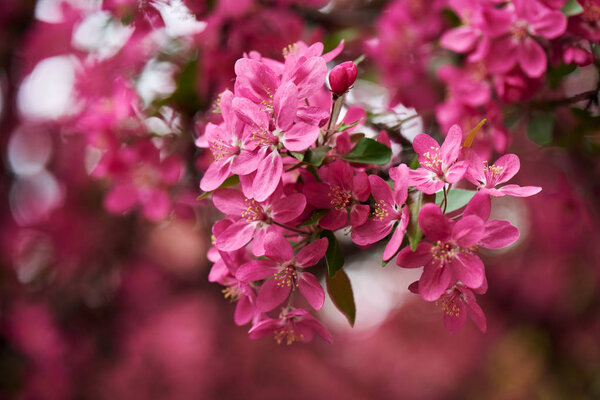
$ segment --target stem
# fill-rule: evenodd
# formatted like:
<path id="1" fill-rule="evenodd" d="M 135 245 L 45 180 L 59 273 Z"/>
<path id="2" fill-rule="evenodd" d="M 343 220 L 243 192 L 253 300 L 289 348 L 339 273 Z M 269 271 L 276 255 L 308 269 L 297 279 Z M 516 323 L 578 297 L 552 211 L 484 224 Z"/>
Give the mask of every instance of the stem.
<path id="1" fill-rule="evenodd" d="M 331 114 L 326 133 L 324 140 L 324 144 L 327 144 L 329 138 L 333 131 L 338 119 L 342 104 L 343 104 L 344 95 L 339 96 L 335 94 L 332 94 L 332 98 L 333 102 L 332 107 Z"/>
<path id="2" fill-rule="evenodd" d="M 276 225 L 288 230 L 304 235 L 311 235 L 311 233 L 306 231 L 301 230 L 294 228 L 286 226 L 275 221 L 272 221 L 272 224 Z"/>
<path id="3" fill-rule="evenodd" d="M 445 184 L 444 183 L 443 192 L 444 197 L 442 201 L 443 207 L 443 214 L 447 213 L 446 212 L 447 206 L 447 189 Z"/>

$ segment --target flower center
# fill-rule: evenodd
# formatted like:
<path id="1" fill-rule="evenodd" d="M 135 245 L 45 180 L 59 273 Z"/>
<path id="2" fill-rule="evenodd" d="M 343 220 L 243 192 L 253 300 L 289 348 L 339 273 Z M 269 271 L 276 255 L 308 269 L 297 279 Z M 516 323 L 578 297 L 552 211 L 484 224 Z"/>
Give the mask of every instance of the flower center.
<path id="1" fill-rule="evenodd" d="M 274 275 L 275 283 L 276 281 L 277 286 L 282 287 L 289 287 L 291 286 L 293 290 L 297 286 L 297 282 L 298 276 L 294 265 L 287 265 L 283 270 Z"/>
<path id="2" fill-rule="evenodd" d="M 295 44 L 291 44 L 283 48 L 282 53 L 284 59 L 288 57 L 291 54 L 296 54 L 298 50 L 298 48 L 296 44 L 294 43 Z"/>
<path id="3" fill-rule="evenodd" d="M 431 248 L 432 255 L 434 260 L 438 262 L 440 267 L 441 268 L 447 264 L 452 258 L 454 258 L 457 253 L 457 248 L 453 245 L 449 243 L 445 243 L 438 241 L 435 246 Z"/>
<path id="4" fill-rule="evenodd" d="M 259 146 L 267 146 L 278 143 L 278 138 L 274 135 L 268 130 L 258 125 L 254 125 L 253 127 L 251 140 L 255 142 Z"/>
<path id="5" fill-rule="evenodd" d="M 426 152 L 422 155 L 425 159 L 425 160 L 422 164 L 424 165 L 423 166 L 431 170 L 439 170 L 442 163 L 442 161 L 439 156 L 439 150 L 441 149 L 432 146 L 431 148 L 431 152 Z"/>
<path id="6" fill-rule="evenodd" d="M 209 146 L 210 149 L 215 161 L 221 161 L 223 158 L 231 156 L 239 153 L 239 148 L 231 145 L 219 137 L 212 141 Z"/>
<path id="7" fill-rule="evenodd" d="M 384 200 L 379 200 L 376 204 L 376 206 L 374 214 L 374 219 L 379 218 L 380 223 L 385 218 L 389 216 L 389 211 L 388 206 Z"/>
<path id="8" fill-rule="evenodd" d="M 443 312 L 447 315 L 453 317 L 459 317 L 460 313 L 460 308 L 457 301 L 457 296 L 453 294 L 449 295 L 445 295 L 441 297 L 437 302 L 436 300 L 436 305 L 440 305 Z"/>
<path id="9" fill-rule="evenodd" d="M 262 206 L 253 199 L 245 199 L 245 201 L 248 205 L 247 209 L 242 212 L 241 217 L 248 222 L 261 221 L 265 220 L 265 214 Z"/>
<path id="10" fill-rule="evenodd" d="M 522 21 L 517 21 L 514 25 L 511 33 L 514 39 L 520 42 L 521 41 L 528 35 L 528 25 L 526 22 Z"/>
<path id="11" fill-rule="evenodd" d="M 224 296 L 224 298 L 232 302 L 237 302 L 240 298 L 242 294 L 238 287 L 236 286 L 230 286 L 222 290 L 222 292 Z"/>
<path id="12" fill-rule="evenodd" d="M 331 187 L 328 195 L 331 199 L 329 204 L 334 208 L 340 210 L 345 209 L 352 204 L 352 197 L 349 192 L 345 192 L 342 188 L 338 186 Z"/>
<path id="13" fill-rule="evenodd" d="M 274 338 L 277 343 L 280 344 L 285 340 L 286 345 L 290 345 L 297 341 L 304 340 L 304 335 L 298 336 L 292 326 L 286 325 L 286 326 L 276 331 L 274 335 Z"/>

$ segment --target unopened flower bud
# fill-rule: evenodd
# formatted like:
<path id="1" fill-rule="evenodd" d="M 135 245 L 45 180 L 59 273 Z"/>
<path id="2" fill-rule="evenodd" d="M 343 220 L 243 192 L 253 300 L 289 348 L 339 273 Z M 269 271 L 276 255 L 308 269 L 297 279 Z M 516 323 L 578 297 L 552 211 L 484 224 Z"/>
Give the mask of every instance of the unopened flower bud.
<path id="1" fill-rule="evenodd" d="M 329 82 L 331 90 L 333 93 L 339 96 L 343 95 L 353 84 L 355 82 L 358 72 L 357 67 L 352 61 L 348 61 L 338 65 L 332 69 L 329 75 Z"/>

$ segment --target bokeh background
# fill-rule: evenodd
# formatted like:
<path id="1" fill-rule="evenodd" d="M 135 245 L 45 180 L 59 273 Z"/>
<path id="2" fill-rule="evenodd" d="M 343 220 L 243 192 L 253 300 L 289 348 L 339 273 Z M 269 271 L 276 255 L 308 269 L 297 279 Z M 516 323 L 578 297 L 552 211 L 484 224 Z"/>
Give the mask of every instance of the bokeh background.
<path id="1" fill-rule="evenodd" d="M 598 65 L 580 66 L 558 76 L 559 84 L 548 88 L 545 80 L 518 89 L 516 98 L 497 100 L 508 132 L 505 150 L 519 155 L 522 167 L 513 183 L 544 187 L 535 197 L 495 199 L 495 217 L 508 219 L 522 231 L 518 242 L 506 250 L 484 253 L 490 290 L 479 301 L 488 318 L 488 332 L 482 335 L 469 320 L 458 335 L 445 332 L 440 308 L 408 292 L 407 287 L 419 274 L 380 263 L 381 248 L 362 252 L 347 243 L 347 270 L 353 284 L 357 306 L 356 326 L 352 329 L 330 302 L 317 314 L 335 335 L 331 346 L 318 339 L 308 344 L 279 346 L 269 337 L 254 341 L 233 322 L 234 305 L 223 299 L 222 287 L 206 280 L 211 266 L 205 255 L 211 244 L 210 226 L 219 216 L 208 200 L 197 200 L 199 178 L 211 159 L 193 144 L 211 117 L 210 108 L 220 91 L 233 86 L 235 60 L 252 49 L 279 60 L 284 47 L 299 40 L 324 42 L 328 51 L 344 38 L 346 46 L 336 63 L 366 55 L 352 98 L 373 108 L 404 104 L 403 112 L 419 114 L 420 119 L 399 133 L 410 137 L 410 129 L 439 135 L 442 131 L 436 108 L 448 97 L 448 85 L 435 74 L 439 66 L 456 60 L 434 48 L 443 30 L 456 23 L 446 1 L 254 0 L 114 1 L 1 0 L 0 8 L 0 399 L 599 399 L 600 393 L 600 165 L 598 155 L 600 119 L 597 101 L 555 102 L 544 107 L 557 121 L 544 138 L 527 137 L 527 122 L 540 100 L 566 98 L 598 87 Z M 143 179 L 157 164 L 146 164 L 129 175 L 94 176 L 91 172 L 110 132 L 139 131 L 132 118 L 158 143 L 179 156 L 184 172 L 176 184 L 168 187 L 170 201 L 167 218 L 138 211 L 115 213 L 106 205 L 105 196 L 117 179 Z M 136 106 L 132 112 L 131 92 L 116 90 L 124 82 L 134 89 Z"/>

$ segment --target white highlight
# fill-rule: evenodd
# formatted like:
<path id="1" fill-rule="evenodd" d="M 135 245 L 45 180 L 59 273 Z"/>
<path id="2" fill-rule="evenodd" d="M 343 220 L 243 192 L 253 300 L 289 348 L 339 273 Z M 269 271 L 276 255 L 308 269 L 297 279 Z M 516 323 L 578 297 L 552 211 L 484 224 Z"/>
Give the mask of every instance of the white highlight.
<path id="1" fill-rule="evenodd" d="M 196 20 L 195 16 L 191 12 L 183 2 L 182 0 L 158 0 L 153 2 L 153 6 L 159 11 L 165 24 L 166 33 L 172 37 L 186 36 L 202 32 L 206 27 L 206 22 Z"/>
<path id="2" fill-rule="evenodd" d="M 17 101 L 18 108 L 24 117 L 39 120 L 59 118 L 73 111 L 75 103 L 74 98 L 74 91 L 76 60 L 73 56 L 57 56 L 42 60 L 36 66 L 30 75 L 25 78 L 18 92 Z"/>

